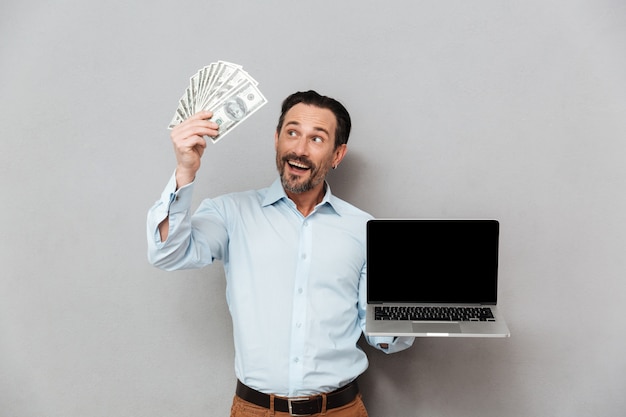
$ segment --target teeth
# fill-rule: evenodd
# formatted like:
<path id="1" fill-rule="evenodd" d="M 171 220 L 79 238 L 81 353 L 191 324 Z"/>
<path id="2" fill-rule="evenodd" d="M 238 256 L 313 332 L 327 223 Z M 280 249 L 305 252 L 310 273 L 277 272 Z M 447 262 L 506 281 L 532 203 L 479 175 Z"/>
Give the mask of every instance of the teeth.
<path id="1" fill-rule="evenodd" d="M 298 163 L 299 162 L 290 161 L 289 164 L 299 168 L 306 169 L 308 168 L 308 166 Z"/>

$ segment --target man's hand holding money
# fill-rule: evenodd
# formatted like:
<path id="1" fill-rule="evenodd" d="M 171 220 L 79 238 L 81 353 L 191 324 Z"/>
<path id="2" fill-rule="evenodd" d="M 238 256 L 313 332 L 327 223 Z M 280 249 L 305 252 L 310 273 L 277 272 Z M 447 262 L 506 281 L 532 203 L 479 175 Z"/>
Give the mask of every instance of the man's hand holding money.
<path id="1" fill-rule="evenodd" d="M 202 68 L 190 78 L 189 84 L 179 101 L 175 114 L 168 127 L 172 129 L 200 111 L 213 111 L 212 119 L 219 127 L 219 133 L 204 138 L 216 143 L 223 138 L 231 131 L 268 102 L 258 88 L 258 82 L 239 65 L 223 61 L 218 61 Z"/>
<path id="2" fill-rule="evenodd" d="M 199 111 L 187 119 L 172 128 L 170 136 L 173 144 L 177 162 L 176 175 L 177 188 L 180 188 L 192 182 L 201 165 L 201 158 L 207 145 L 205 137 L 215 137 L 219 134 L 218 130 L 219 128 L 218 124 L 210 120 L 213 115 L 213 111 Z"/>

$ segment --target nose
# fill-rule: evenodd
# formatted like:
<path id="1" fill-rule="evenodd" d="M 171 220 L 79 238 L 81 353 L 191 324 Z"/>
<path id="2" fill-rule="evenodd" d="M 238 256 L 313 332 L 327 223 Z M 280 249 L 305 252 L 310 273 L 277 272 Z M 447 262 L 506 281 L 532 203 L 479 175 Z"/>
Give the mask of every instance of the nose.
<path id="1" fill-rule="evenodd" d="M 294 152 L 299 155 L 308 155 L 309 142 L 306 138 L 302 137 L 302 138 L 297 139 L 294 144 Z"/>

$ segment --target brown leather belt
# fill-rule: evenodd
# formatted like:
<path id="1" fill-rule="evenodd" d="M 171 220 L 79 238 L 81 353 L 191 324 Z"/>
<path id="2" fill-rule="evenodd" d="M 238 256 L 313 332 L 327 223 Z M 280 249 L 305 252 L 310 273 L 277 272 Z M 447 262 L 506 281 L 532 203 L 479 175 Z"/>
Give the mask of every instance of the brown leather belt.
<path id="1" fill-rule="evenodd" d="M 293 416 L 306 416 L 322 412 L 323 402 L 323 395 L 313 395 L 315 396 L 289 398 L 274 396 L 274 410 L 280 412 L 286 412 Z M 354 400 L 359 392 L 358 384 L 354 381 L 347 385 L 332 392 L 326 394 L 326 409 L 338 408 L 347 404 Z M 244 400 L 259 406 L 270 409 L 270 395 L 260 392 L 249 387 L 237 380 L 236 395 Z"/>

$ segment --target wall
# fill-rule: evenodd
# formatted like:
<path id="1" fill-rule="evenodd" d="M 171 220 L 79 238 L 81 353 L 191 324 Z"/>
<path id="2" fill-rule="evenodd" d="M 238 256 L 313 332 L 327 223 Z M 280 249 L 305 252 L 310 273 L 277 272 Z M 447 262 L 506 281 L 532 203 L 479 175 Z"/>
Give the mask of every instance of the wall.
<path id="1" fill-rule="evenodd" d="M 2 235 L 0 246 L 0 417 L 227 416 L 234 389 L 231 325 L 224 299 L 222 268 L 165 273 L 146 263 L 145 215 L 175 167 L 167 126 L 190 76 L 203 66 L 219 59 L 239 63 L 256 78 L 270 102 L 225 140 L 208 148 L 196 189 L 196 200 L 224 192 L 266 186 L 275 177 L 273 135 L 281 99 L 294 91 L 312 88 L 342 100 L 353 114 L 354 129 L 347 158 L 329 180 L 335 193 L 379 217 L 493 217 L 502 225 L 500 301 L 513 335 L 507 340 L 419 339 L 410 350 L 388 356 L 364 346 L 372 363 L 360 381 L 371 417 L 416 416 L 623 416 L 626 412 L 626 337 L 622 318 L 626 315 L 626 193 L 626 6 L 616 0 L 497 1 L 264 1 L 60 1 L 8 0 L 0 8 L 0 172 Z"/>

